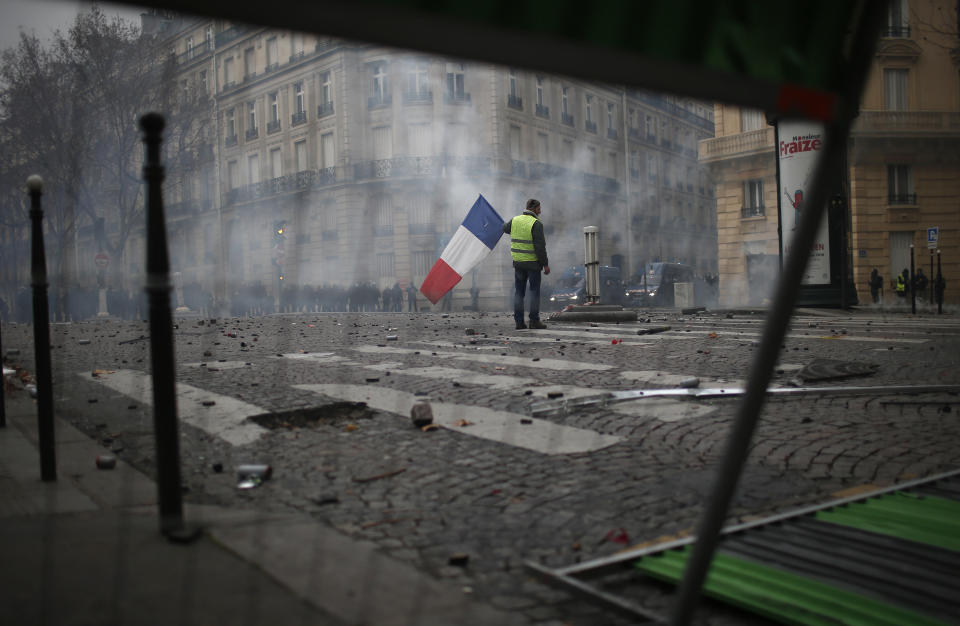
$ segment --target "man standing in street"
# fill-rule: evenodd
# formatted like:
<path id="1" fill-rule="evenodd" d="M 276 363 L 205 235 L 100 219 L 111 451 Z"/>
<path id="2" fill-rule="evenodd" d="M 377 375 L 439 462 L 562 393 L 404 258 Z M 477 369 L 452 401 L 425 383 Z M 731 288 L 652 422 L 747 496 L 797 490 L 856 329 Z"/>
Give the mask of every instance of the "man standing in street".
<path id="1" fill-rule="evenodd" d="M 535 329 L 543 329 L 547 326 L 541 322 L 539 317 L 540 301 L 541 269 L 546 276 L 550 274 L 542 222 L 538 219 L 541 212 L 540 202 L 535 199 L 529 199 L 524 213 L 513 218 L 504 224 L 503 231 L 511 236 L 511 254 L 515 271 L 514 316 L 517 330 L 528 328 L 524 321 L 524 301 L 527 285 L 530 287 L 529 327 Z"/>

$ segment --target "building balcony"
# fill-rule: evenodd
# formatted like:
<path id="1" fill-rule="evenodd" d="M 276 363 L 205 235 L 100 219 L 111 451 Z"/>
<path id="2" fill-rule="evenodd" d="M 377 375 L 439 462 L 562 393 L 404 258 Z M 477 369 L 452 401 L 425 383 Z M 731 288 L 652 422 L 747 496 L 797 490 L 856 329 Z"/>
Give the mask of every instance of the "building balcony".
<path id="1" fill-rule="evenodd" d="M 628 130 L 628 138 L 632 140 L 639 141 L 642 139 L 642 135 L 640 129 L 631 127 Z"/>
<path id="2" fill-rule="evenodd" d="M 514 94 L 507 94 L 507 106 L 518 110 L 522 110 L 523 108 L 522 98 Z"/>
<path id="3" fill-rule="evenodd" d="M 368 108 L 371 109 L 379 108 L 388 106 L 392 104 L 392 96 L 388 94 L 382 94 L 378 93 L 373 96 L 368 97 Z"/>
<path id="4" fill-rule="evenodd" d="M 740 157 L 757 154 L 774 152 L 774 127 L 769 127 L 756 130 L 699 141 L 699 157 L 701 161 L 713 161 L 728 158 Z"/>
<path id="5" fill-rule="evenodd" d="M 671 149 L 672 148 L 672 144 L 670 140 L 666 138 L 661 138 L 660 143 L 660 145 L 667 149 Z"/>
<path id="6" fill-rule="evenodd" d="M 257 139 L 259 133 L 258 128 L 250 128 L 245 131 L 245 137 L 246 141 L 250 141 L 256 139 Z"/>
<path id="7" fill-rule="evenodd" d="M 899 137 L 941 137 L 947 134 L 955 136 L 960 134 L 960 112 L 920 111 L 861 111 L 854 123 L 851 134 L 854 138 L 870 136 Z"/>
<path id="8" fill-rule="evenodd" d="M 281 127 L 279 118 L 275 120 L 272 120 L 267 123 L 267 134 L 271 134 L 279 131 Z"/>
<path id="9" fill-rule="evenodd" d="M 887 38 L 910 38 L 910 26 L 901 26 L 891 27 L 887 26 L 882 32 L 882 37 Z"/>
<path id="10" fill-rule="evenodd" d="M 888 194 L 888 205 L 917 205 L 917 195 L 914 193 L 907 194 Z"/>
<path id="11" fill-rule="evenodd" d="M 238 137 L 236 134 L 232 134 L 225 137 L 224 141 L 224 145 L 227 147 L 237 145 L 238 141 Z"/>
<path id="12" fill-rule="evenodd" d="M 323 103 L 318 106 L 317 114 L 318 118 L 334 114 L 334 105 L 332 101 L 328 101 Z"/>
<path id="13" fill-rule="evenodd" d="M 303 124 L 307 121 L 306 112 L 304 111 L 299 111 L 291 114 L 291 125 L 295 126 Z"/>
<path id="14" fill-rule="evenodd" d="M 743 206 L 741 209 L 741 218 L 748 218 L 761 217 L 765 216 L 765 211 L 763 206 Z"/>
<path id="15" fill-rule="evenodd" d="M 535 105 L 535 115 L 542 118 L 549 119 L 550 115 L 549 114 L 549 107 L 539 104 Z"/>
<path id="16" fill-rule="evenodd" d="M 415 90 L 413 91 L 404 91 L 404 104 L 432 104 L 433 101 L 432 90 Z"/>
<path id="17" fill-rule="evenodd" d="M 305 52 L 301 50 L 290 55 L 289 60 L 290 64 L 303 59 L 305 57 Z"/>
<path id="18" fill-rule="evenodd" d="M 445 104 L 470 104 L 471 100 L 470 93 L 458 92 L 445 92 Z"/>
<path id="19" fill-rule="evenodd" d="M 616 140 L 618 137 L 618 133 L 617 129 L 608 127 L 607 130 L 607 137 L 610 139 Z"/>
<path id="20" fill-rule="evenodd" d="M 597 126 L 596 122 L 589 120 L 585 120 L 584 127 L 587 132 L 596 133 L 597 131 Z"/>
<path id="21" fill-rule="evenodd" d="M 562 124 L 573 127 L 575 123 L 574 117 L 570 114 L 566 113 L 561 113 L 561 120 Z"/>

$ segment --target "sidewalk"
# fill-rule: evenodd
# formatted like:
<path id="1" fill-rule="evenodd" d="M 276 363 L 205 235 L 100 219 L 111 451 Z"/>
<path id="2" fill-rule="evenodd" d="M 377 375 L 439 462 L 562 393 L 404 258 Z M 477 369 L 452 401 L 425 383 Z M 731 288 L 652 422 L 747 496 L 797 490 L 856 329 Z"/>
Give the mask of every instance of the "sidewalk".
<path id="1" fill-rule="evenodd" d="M 114 470 L 97 470 L 94 459 L 105 449 L 62 420 L 55 420 L 58 481 L 42 483 L 36 433 L 36 405 L 23 390 L 6 395 L 7 426 L 0 433 L 0 624 L 195 625 L 393 625 L 475 625 L 524 623 L 520 616 L 500 612 L 473 599 L 457 586 L 443 583 L 376 551 L 374 544 L 352 540 L 305 515 L 283 515 L 206 506 L 186 506 L 185 520 L 204 529 L 200 538 L 191 544 L 170 543 L 159 533 L 155 483 L 120 460 Z"/>

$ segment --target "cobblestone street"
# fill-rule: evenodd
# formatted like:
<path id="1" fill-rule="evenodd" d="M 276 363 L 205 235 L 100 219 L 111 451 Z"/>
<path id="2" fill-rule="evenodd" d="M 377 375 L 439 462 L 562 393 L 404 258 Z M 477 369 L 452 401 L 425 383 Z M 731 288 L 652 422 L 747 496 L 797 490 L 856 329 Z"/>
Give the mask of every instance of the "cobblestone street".
<path id="1" fill-rule="evenodd" d="M 630 389 L 674 388 L 695 376 L 701 387 L 739 387 L 745 382 L 764 322 L 761 312 L 688 314 L 649 310 L 635 323 L 590 325 L 550 322 L 546 331 L 515 330 L 507 313 L 324 313 L 227 319 L 176 318 L 176 353 L 183 478 L 188 502 L 302 513 L 349 536 L 372 542 L 387 555 L 459 586 L 479 600 L 523 616 L 530 624 L 626 624 L 604 609 L 538 582 L 522 565 L 528 560 L 555 568 L 613 553 L 632 545 L 693 532 L 705 504 L 738 402 L 736 397 L 705 400 L 652 398 L 583 407 L 557 415 L 531 415 L 535 403 Z M 960 384 L 960 324 L 955 315 L 888 314 L 864 309 L 853 313 L 807 309 L 796 314 L 772 382 L 784 387 L 816 359 L 875 366 L 859 376 L 807 382 L 803 386 L 876 386 L 874 394 L 771 397 L 765 405 L 729 523 L 820 503 L 866 485 L 882 486 L 960 468 L 958 401 L 956 395 L 883 393 L 891 385 Z M 147 323 L 103 322 L 52 325 L 55 412 L 152 477 L 155 453 L 149 395 L 149 332 Z M 4 325 L 3 348 L 14 351 L 7 364 L 33 370 L 32 326 Z M 274 476 L 256 489 L 238 490 L 234 466 L 244 463 L 270 464 Z M 630 598 L 654 610 L 666 610 L 669 587 L 630 582 Z M 765 623 L 706 600 L 702 624 Z M 424 431 L 410 424 L 410 406 L 429 399 L 439 428 Z M 637 330 L 669 325 L 665 332 L 638 335 Z"/>

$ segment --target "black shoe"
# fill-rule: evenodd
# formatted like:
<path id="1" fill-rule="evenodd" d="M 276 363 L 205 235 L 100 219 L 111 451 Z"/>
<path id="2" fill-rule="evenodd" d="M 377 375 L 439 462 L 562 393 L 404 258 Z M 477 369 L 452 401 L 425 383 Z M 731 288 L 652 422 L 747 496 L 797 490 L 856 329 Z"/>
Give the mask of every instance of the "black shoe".
<path id="1" fill-rule="evenodd" d="M 521 322 L 516 324 L 516 329 L 527 329 L 527 325 Z"/>
<path id="2" fill-rule="evenodd" d="M 531 320 L 529 327 L 532 329 L 546 329 L 547 327 L 545 324 L 538 320 Z"/>

